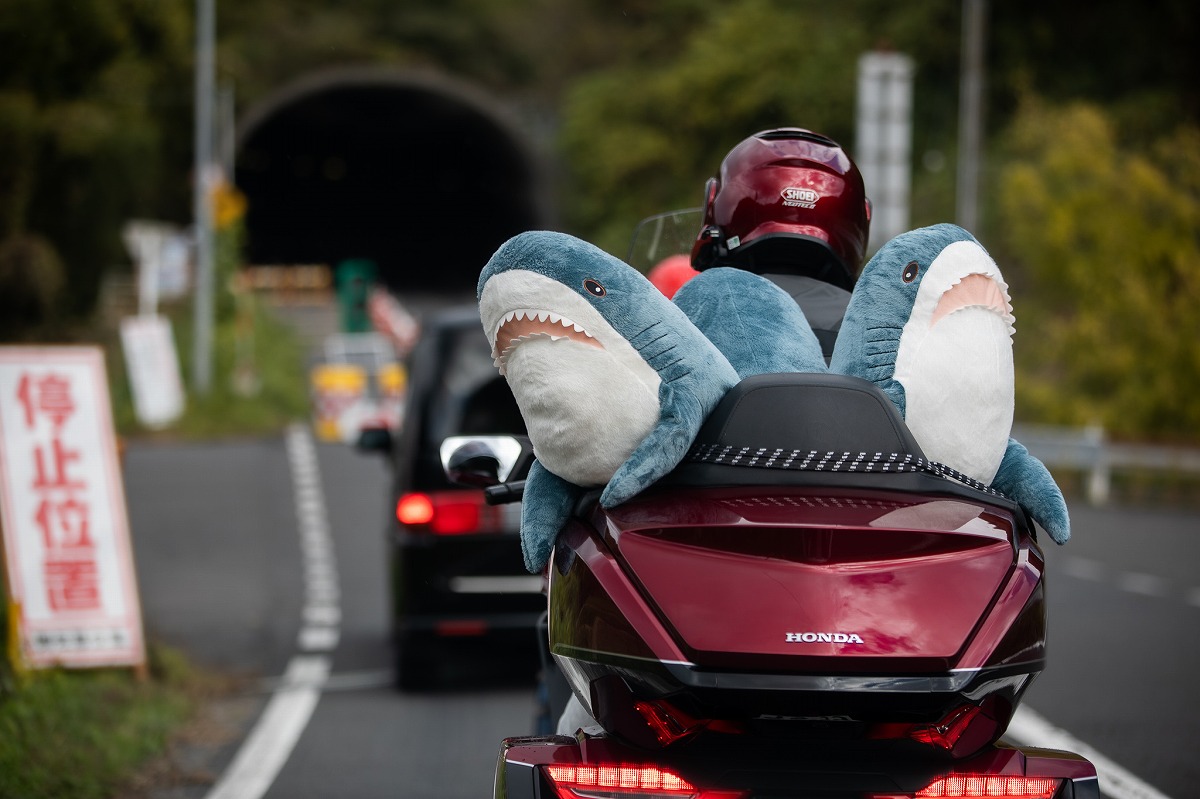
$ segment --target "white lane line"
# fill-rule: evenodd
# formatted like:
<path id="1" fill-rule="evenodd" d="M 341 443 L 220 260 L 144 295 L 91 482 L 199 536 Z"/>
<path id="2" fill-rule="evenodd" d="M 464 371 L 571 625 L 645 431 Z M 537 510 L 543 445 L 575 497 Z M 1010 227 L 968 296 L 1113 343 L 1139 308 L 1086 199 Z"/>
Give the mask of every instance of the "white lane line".
<path id="1" fill-rule="evenodd" d="M 1146 573 L 1114 571 L 1101 562 L 1081 557 L 1070 557 L 1064 559 L 1062 567 L 1064 573 L 1071 577 L 1082 580 L 1109 583 L 1123 592 L 1155 598 L 1177 600 L 1181 595 L 1185 603 L 1194 607 L 1200 607 L 1200 587 L 1196 586 L 1184 589 L 1166 578 Z"/>
<path id="2" fill-rule="evenodd" d="M 1096 581 L 1104 581 L 1108 575 L 1108 570 L 1104 565 L 1096 561 L 1080 557 L 1071 557 L 1064 560 L 1063 567 L 1065 573 L 1075 578 Z"/>
<path id="3" fill-rule="evenodd" d="M 1153 575 L 1129 572 L 1120 574 L 1117 579 L 1116 584 L 1121 590 L 1131 593 L 1154 597 L 1166 597 L 1170 588 L 1166 580 Z"/>
<path id="4" fill-rule="evenodd" d="M 1054 726 L 1038 714 L 1024 706 L 1017 709 L 1004 737 L 1019 745 L 1032 746 L 1069 751 L 1083 756 L 1095 766 L 1098 774 L 1101 793 L 1107 799 L 1170 799 L 1167 795 L 1145 782 L 1064 730 Z"/>
<path id="5" fill-rule="evenodd" d="M 257 799 L 265 794 L 286 761 L 310 718 L 320 696 L 321 686 L 327 678 L 330 666 L 329 658 L 297 656 L 291 660 L 281 686 L 276 691 L 227 770 L 207 795 L 207 799 Z"/>
<path id="6" fill-rule="evenodd" d="M 336 564 L 314 443 L 304 425 L 296 424 L 287 429 L 286 442 L 293 485 L 305 582 L 305 602 L 302 611 L 303 626 L 298 634 L 297 645 L 303 654 L 293 656 L 282 679 L 277 683 L 271 698 L 229 767 L 209 792 L 206 799 L 259 799 L 268 791 L 305 728 L 329 679 L 331 664 L 329 656 L 310 654 L 314 652 L 330 652 L 337 647 L 341 617 Z"/>
<path id="7" fill-rule="evenodd" d="M 322 627 L 305 627 L 300 632 L 298 638 L 298 645 L 301 650 L 308 652 L 325 651 L 330 652 L 336 649 L 340 636 L 338 628 Z"/>

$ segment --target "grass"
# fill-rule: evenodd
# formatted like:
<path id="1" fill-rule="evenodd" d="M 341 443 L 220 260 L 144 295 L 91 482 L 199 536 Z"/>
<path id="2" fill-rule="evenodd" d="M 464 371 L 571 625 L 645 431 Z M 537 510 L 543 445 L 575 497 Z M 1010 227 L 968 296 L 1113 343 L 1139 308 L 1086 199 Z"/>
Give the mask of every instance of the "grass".
<path id="1" fill-rule="evenodd" d="M 26 674 L 10 683 L 0 704 L 0 797 L 55 797 L 59 799 L 103 799 L 115 795 L 143 762 L 165 750 L 175 730 L 191 716 L 209 679 L 192 668 L 179 652 L 160 646 L 150 647 L 148 677 L 140 678 L 129 670 L 110 669 L 81 671 L 49 670 Z"/>
<path id="2" fill-rule="evenodd" d="M 150 641 L 147 674 L 140 678 L 131 670 L 112 669 L 15 671 L 6 657 L 0 656 L 0 798 L 53 797 L 60 799 L 108 798 L 122 793 L 145 767 L 169 751 L 170 741 L 197 714 L 204 697 L 221 679 L 190 666 L 183 654 Z M 188 396 L 184 416 L 165 430 L 148 430 L 137 422 L 117 331 L 100 331 L 94 336 L 105 348 L 115 426 L 120 438 L 166 438 L 200 440 L 276 434 L 292 422 L 310 416 L 305 353 L 295 333 L 252 298 L 244 298 L 239 313 L 227 305 L 215 325 L 211 391 L 204 397 Z M 161 309 L 171 322 L 185 387 L 189 381 L 192 348 L 190 307 L 183 305 Z M 231 380 L 237 352 L 243 352 L 251 331 L 258 390 L 252 393 L 239 392 Z M 8 630 L 5 604 L 0 601 L 0 631 Z M 5 595 L 0 572 L 0 598 Z"/>
<path id="3" fill-rule="evenodd" d="M 190 305 L 164 309 L 164 313 L 171 322 L 181 373 L 187 395 L 183 416 L 164 430 L 151 430 L 141 425 L 136 418 L 123 356 L 115 333 L 108 337 L 107 360 L 115 423 L 119 435 L 126 438 L 150 437 L 207 440 L 237 436 L 274 434 L 284 429 L 288 423 L 308 417 L 310 411 L 304 349 L 294 332 L 261 303 L 250 298 L 241 318 L 223 319 L 215 325 L 211 383 L 208 393 L 202 396 L 191 390 L 193 329 Z M 234 378 L 238 350 L 247 350 L 247 342 L 251 342 L 253 370 L 257 386 L 253 392 L 238 391 Z"/>

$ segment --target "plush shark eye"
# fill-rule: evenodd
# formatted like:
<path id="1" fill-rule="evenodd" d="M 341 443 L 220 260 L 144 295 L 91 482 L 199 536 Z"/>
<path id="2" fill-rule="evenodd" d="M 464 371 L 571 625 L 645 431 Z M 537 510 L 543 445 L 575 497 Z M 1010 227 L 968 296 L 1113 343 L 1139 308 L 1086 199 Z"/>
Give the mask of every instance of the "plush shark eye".
<path id="1" fill-rule="evenodd" d="M 593 279 L 586 279 L 583 284 L 586 291 L 590 294 L 596 297 L 602 297 L 606 295 L 606 290 L 602 284 Z"/>
<path id="2" fill-rule="evenodd" d="M 905 267 L 902 273 L 902 280 L 906 283 L 912 283 L 918 276 L 920 268 L 917 261 L 910 261 Z"/>

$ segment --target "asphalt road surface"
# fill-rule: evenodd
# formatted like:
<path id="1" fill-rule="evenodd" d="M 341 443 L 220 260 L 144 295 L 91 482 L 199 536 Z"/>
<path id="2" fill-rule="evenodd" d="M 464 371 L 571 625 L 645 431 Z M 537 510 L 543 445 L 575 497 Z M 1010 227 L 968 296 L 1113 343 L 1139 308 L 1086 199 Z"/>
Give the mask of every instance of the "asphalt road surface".
<path id="1" fill-rule="evenodd" d="M 243 678 L 243 690 L 218 708 L 227 734 L 175 754 L 193 779 L 153 791 L 153 799 L 215 799 L 212 779 L 238 770 L 238 762 L 279 760 L 279 769 L 223 789 L 222 797 L 480 797 L 490 795 L 495 754 L 501 737 L 531 733 L 534 705 L 531 679 L 500 679 L 486 658 L 451 687 L 428 694 L 402 694 L 390 688 L 385 525 L 388 476 L 384 460 L 302 436 L 202 445 L 130 444 L 125 459 L 126 484 L 147 634 L 181 648 L 203 665 Z M 1195 755 L 1200 738 L 1200 514 L 1160 509 L 1072 507 L 1074 540 L 1062 548 L 1046 543 L 1050 589 L 1050 666 L 1026 695 L 1025 705 L 1162 793 L 1176 799 L 1200 796 L 1200 772 Z M 321 678 L 308 686 L 309 703 L 293 714 L 294 742 L 276 734 L 252 757 L 240 757 L 266 719 L 288 715 L 272 703 L 289 693 L 281 677 L 313 654 L 308 614 L 313 610 L 313 574 L 336 571 L 336 616 L 321 619 L 336 633 L 317 648 Z M 311 561 L 322 531 L 304 531 L 314 501 L 297 502 L 298 479 L 288 448 L 305 439 L 316 456 L 315 482 L 330 553 L 323 565 Z"/>

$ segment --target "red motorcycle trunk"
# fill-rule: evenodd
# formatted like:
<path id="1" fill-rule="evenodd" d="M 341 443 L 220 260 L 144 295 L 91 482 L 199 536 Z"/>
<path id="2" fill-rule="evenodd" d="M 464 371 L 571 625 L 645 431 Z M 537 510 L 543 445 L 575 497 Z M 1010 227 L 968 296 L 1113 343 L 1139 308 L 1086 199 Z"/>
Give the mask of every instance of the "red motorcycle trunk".
<path id="1" fill-rule="evenodd" d="M 765 496 L 744 490 L 725 489 L 698 495 L 692 490 L 630 503 L 608 514 L 606 539 L 659 617 L 674 633 L 689 661 L 711 665 L 771 668 L 828 668 L 818 660 L 836 658 L 838 670 L 901 672 L 952 668 L 979 621 L 986 616 L 1015 565 L 1016 537 L 1010 515 L 956 499 L 889 498 L 879 495 L 794 490 Z"/>
<path id="2" fill-rule="evenodd" d="M 1022 693 L 1043 666 L 1046 630 L 1042 559 L 1028 517 L 1017 505 L 982 486 L 965 484 L 928 469 L 896 410 L 875 386 L 844 376 L 776 375 L 745 379 L 710 415 L 689 458 L 661 483 L 614 509 L 597 505 L 573 518 L 559 536 L 549 574 L 549 645 L 576 694 L 603 726 L 633 741 L 647 724 L 667 738 L 711 720 L 724 730 L 803 722 L 849 722 L 862 735 L 893 735 L 936 744 L 959 756 L 1002 734 Z M 817 468 L 798 471 L 787 465 L 804 461 L 807 452 Z M 825 464 L 847 463 L 841 472 Z"/>
<path id="3" fill-rule="evenodd" d="M 625 709 L 639 702 L 665 699 L 691 717 L 760 722 L 833 720 L 872 723 L 937 724 L 962 707 L 986 705 L 995 737 L 1003 731 L 1021 694 L 1044 664 L 1045 629 L 1041 554 L 1012 509 L 957 497 L 843 489 L 726 487 L 718 489 L 668 488 L 656 490 L 610 511 L 595 510 L 589 524 L 572 523 L 561 540 L 550 576 L 550 649 L 595 717 L 619 731 L 631 721 Z"/>

